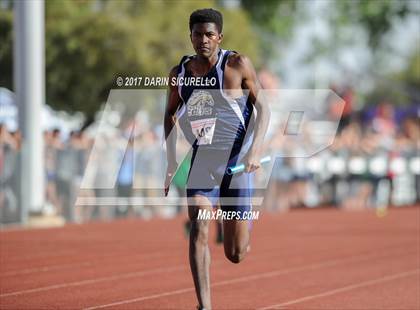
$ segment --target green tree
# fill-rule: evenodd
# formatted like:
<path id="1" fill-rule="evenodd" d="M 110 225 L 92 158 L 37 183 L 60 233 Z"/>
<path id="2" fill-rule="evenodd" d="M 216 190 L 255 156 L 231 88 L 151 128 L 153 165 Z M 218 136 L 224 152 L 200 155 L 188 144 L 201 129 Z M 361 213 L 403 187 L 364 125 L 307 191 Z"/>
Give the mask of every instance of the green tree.
<path id="1" fill-rule="evenodd" d="M 375 104 L 385 100 L 394 104 L 401 105 L 405 104 L 420 103 L 420 50 L 416 49 L 409 58 L 405 67 L 401 72 L 394 72 L 389 74 L 383 78 L 377 80 L 375 89 L 367 95 L 368 101 Z"/>
<path id="2" fill-rule="evenodd" d="M 90 121 L 102 102 L 107 98 L 106 88 L 111 88 L 117 74 L 125 71 L 127 63 L 120 60 L 125 59 L 130 60 L 130 36 L 129 25 L 123 22 L 119 22 L 113 17 L 101 11 L 95 12 L 91 10 L 89 2 L 53 1 L 48 1 L 46 8 L 46 87 L 47 101 L 52 107 L 69 111 L 83 111 Z"/>
<path id="3" fill-rule="evenodd" d="M 409 0 L 342 0 L 335 3 L 338 10 L 337 20 L 338 26 L 347 26 L 356 23 L 360 24 L 364 28 L 368 35 L 369 44 L 373 49 L 380 47 L 383 38 L 393 26 L 393 22 L 397 19 L 403 19 L 411 13 L 419 13 L 414 11 L 413 1 Z"/>
<path id="4" fill-rule="evenodd" d="M 13 34 L 12 30 L 13 18 L 12 12 L 9 10 L 0 10 L 0 85 L 7 88 L 12 89 L 13 83 L 12 77 L 13 65 L 12 55 L 13 43 Z"/>
<path id="5" fill-rule="evenodd" d="M 177 1 L 165 0 L 121 1 L 108 0 L 104 1 L 68 1 L 46 0 L 46 91 L 47 103 L 57 110 L 80 111 L 86 115 L 88 124 L 92 121 L 95 114 L 107 97 L 111 88 L 116 87 L 115 81 L 118 76 L 166 76 L 172 67 L 178 63 L 183 55 L 193 53 L 189 38 L 188 19 L 193 10 L 205 7 L 214 7 L 214 1 Z M 237 50 L 247 55 L 255 62 L 259 60 L 258 39 L 250 26 L 249 19 L 242 9 L 222 9 L 225 16 L 225 36 L 223 47 Z M 0 85 L 12 88 L 12 11 L 0 11 L 0 63 L 2 70 L 0 77 Z M 241 31 L 235 31 L 239 26 Z"/>
<path id="6" fill-rule="evenodd" d="M 267 0 L 262 3 L 254 0 L 241 0 L 241 5 L 246 11 L 259 35 L 259 40 L 261 44 L 263 59 L 271 58 L 279 56 L 276 47 L 278 42 L 287 43 L 293 36 L 293 30 L 296 24 L 296 22 L 302 15 L 303 11 L 299 9 L 298 1 L 294 0 Z"/>

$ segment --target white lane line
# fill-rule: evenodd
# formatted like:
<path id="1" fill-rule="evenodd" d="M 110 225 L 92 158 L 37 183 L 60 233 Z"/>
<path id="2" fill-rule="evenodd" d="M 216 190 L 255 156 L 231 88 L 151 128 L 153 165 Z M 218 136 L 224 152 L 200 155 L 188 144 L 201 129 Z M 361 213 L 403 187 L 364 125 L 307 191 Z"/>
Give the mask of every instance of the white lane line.
<path id="1" fill-rule="evenodd" d="M 320 269 L 324 267 L 329 267 L 339 265 L 348 262 L 359 262 L 364 260 L 368 260 L 372 258 L 378 258 L 377 254 L 375 254 L 360 256 L 357 258 L 338 259 L 304 266 L 281 270 L 263 273 L 257 275 L 253 275 L 236 278 L 234 279 L 217 282 L 211 285 L 211 287 L 215 287 L 220 286 L 237 283 L 246 282 L 252 280 L 275 277 L 277 276 L 303 271 Z M 84 308 L 84 310 L 89 310 L 98 309 L 121 305 L 154 299 L 162 297 L 175 295 L 182 294 L 188 292 L 194 291 L 194 287 L 190 287 L 167 292 L 161 293 L 130 299 L 115 302 L 107 304 L 100 305 Z M 411 253 L 408 254 L 417 253 L 415 252 Z"/>
<path id="2" fill-rule="evenodd" d="M 85 285 L 108 281 L 144 276 L 157 273 L 177 271 L 185 269 L 188 267 L 181 265 L 178 266 L 165 268 L 158 268 L 146 271 L 133 272 L 98 278 L 55 284 L 47 286 L 0 294 L 0 298 L 28 294 L 63 288 L 80 286 Z M 372 254 L 355 256 L 360 258 L 358 259 L 351 258 L 343 259 L 338 259 L 325 262 L 325 261 L 321 264 L 321 268 L 325 263 L 329 264 L 331 263 L 351 261 L 364 260 L 368 259 L 372 257 L 377 257 L 377 253 Z M 244 280 L 256 278 L 254 275 L 241 278 L 219 282 L 212 285 L 213 286 L 223 285 L 232 283 L 241 282 Z M 281 274 L 284 272 L 288 273 L 289 271 L 294 272 L 296 271 L 310 269 L 311 265 L 284 270 L 280 270 Z M 213 261 L 213 265 L 218 264 L 222 261 L 220 260 Z M 252 257 L 247 260 L 255 260 L 260 257 Z M 257 278 L 264 277 L 264 274 L 259 274 Z M 267 257 L 277 256 L 275 255 L 267 255 Z M 272 272 L 268 272 L 268 276 L 270 277 Z M 408 255 L 412 253 L 404 253 Z M 276 271 L 273 273 L 277 273 L 280 271 Z M 386 254 L 385 257 L 389 257 Z"/>
<path id="3" fill-rule="evenodd" d="M 116 257 L 121 256 L 127 252 L 122 252 L 115 254 L 103 255 L 99 257 L 93 257 L 95 260 L 95 262 L 92 261 L 88 262 L 69 264 L 62 264 L 51 266 L 51 265 L 22 269 L 13 269 L 0 273 L 0 278 L 3 277 L 23 275 L 34 273 L 40 273 L 60 269 L 64 269 L 76 267 L 82 267 L 91 265 L 96 264 L 98 260 L 108 263 L 107 259 L 112 259 Z M 155 251 L 146 255 L 142 253 L 143 254 L 135 254 L 126 259 L 132 261 L 133 258 L 138 257 L 141 259 L 147 259 L 155 257 L 162 258 L 173 257 L 172 253 L 168 254 L 167 252 L 159 251 Z M 44 255 L 40 258 L 49 258 L 53 256 L 48 257 Z M 35 257 L 29 257 L 24 260 L 29 260 Z M 92 255 L 84 259 L 92 259 Z M 278 253 L 278 251 L 274 249 L 272 252 Z M 0 261 L 5 260 L 0 257 Z M 72 251 L 71 253 L 77 253 Z M 121 262 L 121 260 L 118 261 Z M 111 263 L 111 261 L 108 262 Z"/>
<path id="4" fill-rule="evenodd" d="M 73 287 L 92 284 L 102 282 L 123 279 L 138 277 L 159 273 L 166 272 L 171 272 L 185 269 L 189 269 L 189 267 L 185 265 L 179 265 L 174 267 L 161 268 L 157 268 L 146 271 L 132 272 L 110 276 L 90 279 L 71 282 L 61 283 L 37 288 L 11 292 L 2 294 L 0 294 L 0 298 L 20 295 L 40 292 L 62 288 Z M 216 265 L 222 262 L 222 260 L 214 260 L 211 264 Z M 251 257 L 249 260 L 253 260 Z"/>
<path id="5" fill-rule="evenodd" d="M 44 253 L 39 253 L 32 256 L 26 256 L 20 259 L 13 258 L 13 262 L 19 262 L 30 261 L 34 259 L 49 259 L 53 257 L 57 257 L 66 256 L 70 254 L 75 254 L 79 259 L 80 255 L 80 251 L 68 250 L 58 251 L 54 251 L 54 255 L 49 254 L 45 255 L 45 251 L 49 249 L 43 249 Z M 172 253 L 168 254 L 164 251 L 154 251 L 146 255 L 142 254 L 137 254 L 134 256 L 140 256 L 143 258 L 156 257 L 154 256 L 163 257 L 172 256 Z M 30 269 L 36 272 L 38 269 L 42 271 L 43 268 L 49 266 L 44 266 L 38 267 L 24 269 L 4 271 L 4 273 L 0 273 L 0 277 L 6 275 L 6 277 L 9 273 L 14 273 L 19 274 L 20 270 L 24 274 Z M 118 249 L 118 251 L 122 250 L 123 251 L 116 254 L 103 255 L 99 257 L 100 259 L 107 258 L 111 258 L 127 254 L 125 250 L 131 248 L 128 246 L 123 246 Z M 262 237 L 260 241 L 265 243 L 268 240 L 274 239 L 270 237 Z M 95 253 L 92 253 L 83 259 L 95 259 L 98 257 L 92 257 Z M 0 255 L 0 261 L 4 261 L 8 258 L 4 255 Z M 173 250 L 177 249 L 177 247 L 174 247 L 166 250 Z M 102 248 L 98 248 L 96 252 L 104 250 Z M 402 246 L 399 243 L 398 246 Z M 1 238 L 0 243 L 1 245 Z"/>
<path id="6" fill-rule="evenodd" d="M 42 272 L 44 272 L 56 270 L 60 270 L 72 268 L 77 267 L 90 266 L 93 264 L 89 262 L 83 262 L 85 263 L 73 264 L 67 264 L 52 266 L 46 266 L 35 268 L 30 268 L 18 270 L 8 271 L 0 274 L 0 277 L 4 277 L 20 275 L 25 275 L 33 273 Z"/>
<path id="7" fill-rule="evenodd" d="M 109 263 L 114 263 L 116 262 L 111 260 L 116 258 L 115 257 L 121 256 L 125 253 L 117 253 L 119 254 L 105 255 L 96 258 L 95 262 L 92 261 L 88 262 L 77 263 L 71 264 L 63 264 L 52 266 L 44 266 L 24 269 L 7 271 L 3 273 L 0 273 L 0 277 L 14 276 L 19 275 L 24 275 L 32 273 L 43 272 L 60 269 L 66 269 L 76 267 L 81 267 L 93 265 L 98 263 L 98 261 Z M 136 254 L 126 258 L 122 258 L 125 260 L 133 261 L 133 258 L 137 257 L 142 260 L 151 258 L 155 257 L 160 258 L 165 258 L 173 255 L 166 254 L 162 252 L 156 252 L 154 253 L 150 253 L 146 255 L 142 254 Z M 119 263 L 122 263 L 122 260 L 119 260 Z M 111 259 L 108 261 L 106 260 Z"/>
<path id="8" fill-rule="evenodd" d="M 29 289 L 1 294 L 0 293 L 0 298 L 21 295 L 40 292 L 57 289 L 63 288 L 80 286 L 92 284 L 102 282 L 116 280 L 138 277 L 161 273 L 177 271 L 186 269 L 190 268 L 186 265 L 178 265 L 174 267 L 161 268 L 157 268 L 145 271 L 131 272 L 123 274 L 119 274 L 111 276 L 90 279 L 72 282 L 61 283 L 32 289 Z M 212 265 L 218 264 L 222 262 L 222 260 L 215 260 Z"/>
<path id="9" fill-rule="evenodd" d="M 30 261 L 36 259 L 47 259 L 53 257 L 57 257 L 80 254 L 81 253 L 74 250 L 70 250 L 56 251 L 48 249 L 47 248 L 47 253 L 50 251 L 54 251 L 53 254 L 52 254 L 38 253 L 31 256 L 25 256 L 26 253 L 20 253 L 16 255 L 15 254 L 14 260 L 17 262 L 23 262 Z M 8 253 L 14 250 L 11 250 L 3 248 L 3 253 L 1 253 L 0 259 L 3 261 L 7 260 L 9 257 Z M 1 240 L 0 243 L 1 245 Z"/>
<path id="10" fill-rule="evenodd" d="M 56 284 L 30 289 L 23 290 L 0 294 L 0 298 L 19 295 L 34 293 L 57 289 L 71 287 L 86 285 L 91 284 L 108 281 L 144 276 L 157 273 L 177 271 L 189 268 L 185 265 L 179 265 L 174 267 L 161 268 L 157 268 L 146 271 L 133 272 L 111 276 L 97 278 Z M 213 265 L 218 264 L 222 262 L 222 260 L 214 260 L 212 263 Z M 278 256 L 278 252 L 274 252 L 274 255 L 266 255 L 269 257 L 274 257 Z M 48 269 L 48 266 L 34 271 L 36 271 L 45 271 L 41 269 Z M 257 259 L 257 257 L 250 257 L 248 261 Z M 33 271 L 28 269 L 28 273 Z M 158 255 L 161 257 L 167 257 L 166 256 Z M 148 258 L 151 256 L 146 256 L 144 257 Z"/>
<path id="11" fill-rule="evenodd" d="M 89 266 L 97 263 L 98 259 L 108 262 L 105 260 L 114 258 L 118 256 L 122 256 L 121 253 L 114 254 L 104 255 L 97 257 L 95 262 L 88 262 L 69 264 L 62 264 L 51 266 L 50 265 L 23 269 L 5 271 L 2 273 L 0 273 L 0 278 L 3 277 L 23 275 L 34 273 L 39 273 L 46 272 L 59 269 L 66 269 L 68 268 Z M 146 259 L 154 257 L 164 258 L 173 255 L 168 255 L 161 251 L 150 253 L 146 254 L 148 255 L 140 254 L 131 255 L 129 259 L 132 260 L 133 257 L 138 257 L 142 259 Z M 394 246 L 386 249 L 396 248 L 400 248 L 401 244 L 397 245 L 399 246 Z M 277 250 L 267 252 L 273 252 L 278 253 Z M 246 259 L 249 260 L 255 258 L 253 257 Z M 318 253 L 324 253 L 322 251 Z M 87 257 L 90 259 L 93 257 Z M 263 240 L 268 239 L 267 237 Z M 76 253 L 72 251 L 71 253 Z M 264 255 L 265 258 L 267 255 Z M 269 255 L 270 257 L 273 255 Z M 30 259 L 34 257 L 30 257 Z M 0 257 L 0 261 L 2 260 Z"/>
<path id="12" fill-rule="evenodd" d="M 186 293 L 195 291 L 193 287 L 187 287 L 189 288 L 185 288 L 173 291 L 146 296 L 133 299 L 116 302 L 108 304 L 101 305 L 85 308 L 82 310 L 89 310 L 105 308 L 115 306 L 131 303 L 147 300 L 159 298 L 163 297 L 168 296 Z"/>
<path id="13" fill-rule="evenodd" d="M 54 266 L 49 266 L 51 265 L 30 268 L 4 271 L 3 273 L 0 273 L 0 277 L 13 276 L 22 274 L 23 275 L 30 274 L 28 273 L 44 272 L 52 270 L 56 268 L 60 269 L 65 268 L 71 264 L 62 264 Z M 174 255 L 172 253 L 168 254 L 163 251 L 155 251 L 146 255 L 144 254 L 139 254 L 131 255 L 129 259 L 131 259 L 138 256 L 142 259 L 146 259 L 154 257 L 164 258 L 167 257 L 171 257 Z M 60 257 L 65 254 L 78 254 L 79 258 L 81 253 L 72 251 L 66 250 L 66 252 L 55 252 L 56 255 L 50 256 L 43 255 L 46 253 L 39 254 L 35 256 L 25 257 L 24 261 L 25 261 L 37 258 L 41 258 L 48 259 L 52 257 Z M 99 257 L 92 257 L 93 253 L 84 259 L 95 259 L 95 264 L 98 259 L 102 261 L 109 258 L 113 258 L 127 254 L 126 252 L 122 252 L 115 254 L 103 255 Z M 6 259 L 0 256 L 0 261 L 4 261 Z M 81 262 L 80 266 L 84 266 L 86 264 Z M 265 240 L 272 238 L 261 238 Z M 75 263 L 75 267 L 80 265 Z M 91 262 L 85 263 L 91 265 Z M 21 262 L 22 260 L 18 261 Z"/>
<path id="14" fill-rule="evenodd" d="M 329 296 L 339 293 L 348 291 L 359 288 L 389 281 L 414 275 L 419 273 L 420 269 L 411 270 L 392 275 L 390 275 L 375 279 L 351 285 L 346 286 L 336 289 L 317 294 L 307 296 L 286 302 L 268 306 L 262 308 L 258 308 L 257 310 L 278 309 L 282 307 L 291 305 L 318 298 Z"/>
<path id="15" fill-rule="evenodd" d="M 58 257 L 63 257 L 63 256 L 67 258 L 69 255 L 73 255 L 79 258 L 82 251 L 86 251 L 82 248 L 75 250 L 70 250 L 56 251 L 49 249 L 44 249 L 42 253 L 35 254 L 31 256 L 20 257 L 25 254 L 13 255 L 18 257 L 9 258 L 10 255 L 7 255 L 7 251 L 11 250 L 4 250 L 5 254 L 1 253 L 0 260 L 4 261 L 9 260 L 13 260 L 13 262 L 17 262 L 22 263 L 28 261 L 32 261 L 35 259 L 49 259 Z M 103 251 L 107 250 L 101 247 L 96 248 L 98 249 L 92 248 L 88 249 L 93 252 L 87 252 L 85 259 L 90 259 L 96 257 L 97 252 Z M 120 247 L 113 250 L 119 252 L 115 254 L 111 254 L 102 256 L 103 257 L 113 257 L 124 254 L 127 249 L 130 250 L 129 246 L 125 247 Z M 162 253 L 162 251 L 154 251 L 152 254 Z M 52 254 L 45 254 L 45 252 L 52 252 Z"/>
<path id="16" fill-rule="evenodd" d="M 63 283 L 48 286 L 37 288 L 18 291 L 2 294 L 0 294 L 0 298 L 20 295 L 45 291 L 62 288 L 72 287 L 79 286 L 96 283 L 100 282 L 109 281 L 120 279 L 124 279 L 142 276 L 159 273 L 169 272 L 184 269 L 188 269 L 187 265 L 179 265 L 179 266 L 164 268 L 158 268 L 146 271 L 132 272 L 124 274 L 120 274 L 112 276 L 90 279 L 79 281 Z"/>

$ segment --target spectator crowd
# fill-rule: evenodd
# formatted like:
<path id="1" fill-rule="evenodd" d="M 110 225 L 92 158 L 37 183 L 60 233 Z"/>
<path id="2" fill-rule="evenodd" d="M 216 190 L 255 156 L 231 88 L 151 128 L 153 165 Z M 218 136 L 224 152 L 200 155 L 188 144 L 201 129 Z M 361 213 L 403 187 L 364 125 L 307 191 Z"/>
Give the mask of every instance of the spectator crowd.
<path id="1" fill-rule="evenodd" d="M 285 155 L 276 159 L 262 206 L 269 211 L 286 210 L 297 208 L 327 206 L 350 209 L 374 208 L 391 205 L 396 206 L 412 205 L 418 203 L 420 198 L 420 165 L 419 152 L 420 130 L 417 107 L 400 110 L 389 104 L 385 103 L 372 108 L 344 115 L 332 146 L 308 158 L 292 156 L 301 145 L 288 145 L 283 148 Z M 81 222 L 96 219 L 112 219 L 117 217 L 136 216 L 147 218 L 164 215 L 166 211 L 161 207 L 138 203 L 124 203 L 116 205 L 85 205 L 75 204 L 79 197 L 118 197 L 122 199 L 130 199 L 138 194 L 142 197 L 160 197 L 156 190 L 162 187 L 157 176 L 165 172 L 161 163 L 165 157 L 160 127 L 151 128 L 133 136 L 132 124 L 106 137 L 115 147 L 97 153 L 93 170 L 89 173 L 99 187 L 80 190 L 92 148 L 101 146 L 94 136 L 85 131 L 73 131 L 65 136 L 58 128 L 44 132 L 45 204 L 42 209 L 43 214 L 61 216 L 67 221 Z M 24 176 L 19 170 L 19 161 L 22 139 L 19 131 L 11 132 L 0 123 L 0 223 L 19 222 L 19 180 Z M 175 182 L 173 195 L 183 196 L 189 163 L 186 159 L 182 164 Z M 113 176 L 113 163 L 120 163 L 114 189 L 99 185 Z M 273 144 L 281 143 L 281 134 L 274 136 Z M 179 206 L 169 213 L 173 215 L 183 211 Z"/>

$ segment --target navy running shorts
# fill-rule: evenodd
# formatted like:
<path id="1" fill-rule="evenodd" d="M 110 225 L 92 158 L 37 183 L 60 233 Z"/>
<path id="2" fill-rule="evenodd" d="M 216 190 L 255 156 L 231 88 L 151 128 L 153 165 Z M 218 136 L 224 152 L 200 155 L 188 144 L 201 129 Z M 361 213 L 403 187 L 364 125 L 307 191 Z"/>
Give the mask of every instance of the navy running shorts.
<path id="1" fill-rule="evenodd" d="M 252 207 L 253 179 L 255 173 L 250 173 L 242 172 L 231 176 L 226 173 L 227 167 L 231 167 L 241 163 L 243 155 L 238 149 L 228 150 L 219 150 L 202 148 L 198 147 L 193 149 L 191 164 L 187 184 L 187 197 L 192 197 L 197 195 L 204 196 L 209 199 L 214 208 L 219 204 L 223 211 L 234 211 L 242 213 L 245 211 L 251 211 Z"/>

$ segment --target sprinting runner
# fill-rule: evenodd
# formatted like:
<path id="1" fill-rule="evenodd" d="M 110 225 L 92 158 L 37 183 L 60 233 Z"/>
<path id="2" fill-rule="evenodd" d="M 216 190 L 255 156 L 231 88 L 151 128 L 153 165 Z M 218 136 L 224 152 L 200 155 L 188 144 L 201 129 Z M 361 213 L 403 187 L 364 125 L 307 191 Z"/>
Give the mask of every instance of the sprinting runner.
<path id="1" fill-rule="evenodd" d="M 173 68 L 170 73 L 170 81 L 174 78 L 183 78 L 186 84 L 170 86 L 164 121 L 168 164 L 165 185 L 165 195 L 169 190 L 169 184 L 178 166 L 175 155 L 176 145 L 175 123 L 178 120 L 186 138 L 192 144 L 193 152 L 187 185 L 187 193 L 191 226 L 189 253 L 190 265 L 199 305 L 197 309 L 211 309 L 209 268 L 210 260 L 208 241 L 209 220 L 197 219 L 200 210 L 211 211 L 219 202 L 223 211 L 235 211 L 241 214 L 251 209 L 252 180 L 253 172 L 260 167 L 260 152 L 268 124 L 270 112 L 266 104 L 256 100 L 260 88 L 253 65 L 247 57 L 236 52 L 221 49 L 223 20 L 221 13 L 213 9 L 201 9 L 192 13 L 189 22 L 191 43 L 197 55 L 184 56 L 179 65 Z M 232 263 L 238 263 L 243 260 L 249 248 L 249 236 L 248 221 L 240 219 L 223 221 L 225 255 Z M 240 162 L 245 164 L 245 172 L 232 176 L 226 174 L 226 167 L 235 165 Z M 199 80 L 216 82 L 211 85 L 193 85 L 186 81 Z M 257 111 L 257 118 L 253 113 L 254 107 Z"/>

